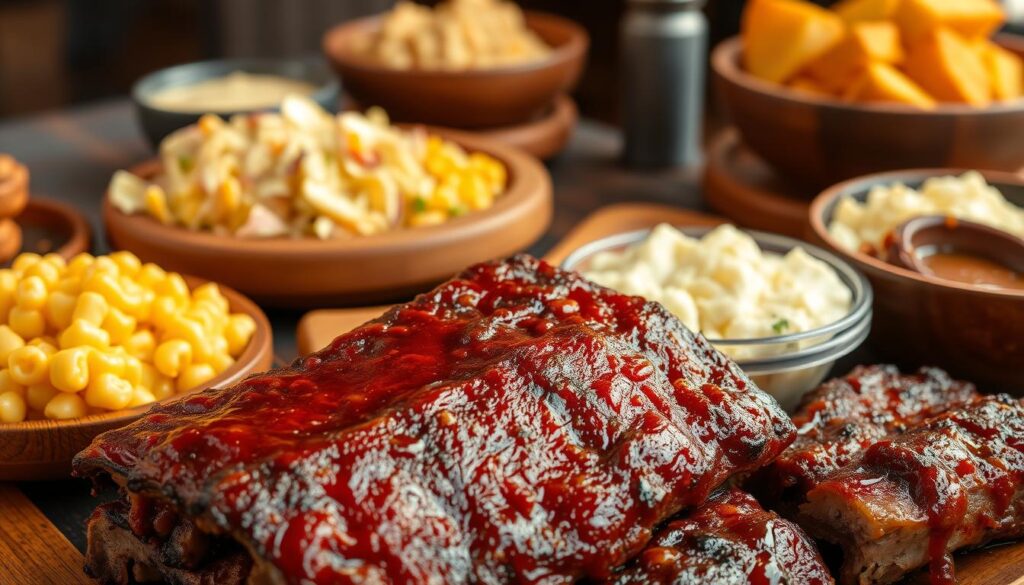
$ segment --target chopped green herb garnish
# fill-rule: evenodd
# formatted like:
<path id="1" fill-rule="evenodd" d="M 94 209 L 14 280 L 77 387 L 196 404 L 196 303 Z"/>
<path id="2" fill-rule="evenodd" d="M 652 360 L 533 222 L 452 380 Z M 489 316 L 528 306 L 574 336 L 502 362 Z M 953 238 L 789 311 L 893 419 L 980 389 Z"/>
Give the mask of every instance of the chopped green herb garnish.
<path id="1" fill-rule="evenodd" d="M 465 213 L 465 209 L 462 207 L 454 206 L 449 209 L 449 214 L 454 217 L 459 216 Z"/>
<path id="2" fill-rule="evenodd" d="M 777 334 L 781 334 L 791 326 L 786 318 L 781 318 L 774 322 L 772 326 L 773 331 Z"/>
<path id="3" fill-rule="evenodd" d="M 193 167 L 194 163 L 193 159 L 186 155 L 180 155 L 178 158 L 179 167 L 183 173 L 187 173 L 191 171 Z"/>
<path id="4" fill-rule="evenodd" d="M 416 197 L 418 198 L 413 199 L 412 205 L 414 212 L 422 212 L 426 210 L 427 203 L 425 199 L 421 197 Z"/>

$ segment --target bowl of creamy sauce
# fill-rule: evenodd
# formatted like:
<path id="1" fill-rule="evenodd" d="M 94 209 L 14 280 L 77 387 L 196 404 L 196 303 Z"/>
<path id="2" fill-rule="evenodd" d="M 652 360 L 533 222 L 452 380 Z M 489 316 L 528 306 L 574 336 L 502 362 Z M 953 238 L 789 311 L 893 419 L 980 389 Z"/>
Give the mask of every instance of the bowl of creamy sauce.
<path id="1" fill-rule="evenodd" d="M 141 128 L 156 149 L 161 140 L 174 131 L 194 123 L 204 114 L 212 113 L 227 117 L 235 114 L 277 110 L 286 95 L 298 95 L 310 98 L 328 111 L 336 111 L 341 87 L 325 63 L 320 60 L 257 59 L 226 59 L 191 63 L 163 69 L 150 74 L 137 81 L 132 90 L 132 94 Z"/>

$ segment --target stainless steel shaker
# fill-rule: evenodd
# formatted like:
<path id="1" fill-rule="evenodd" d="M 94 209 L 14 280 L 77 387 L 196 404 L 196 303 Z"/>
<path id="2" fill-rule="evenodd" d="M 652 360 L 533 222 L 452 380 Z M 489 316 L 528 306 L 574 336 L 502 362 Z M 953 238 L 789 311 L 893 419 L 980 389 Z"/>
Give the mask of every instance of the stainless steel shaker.
<path id="1" fill-rule="evenodd" d="M 705 0 L 629 0 L 627 12 L 622 24 L 621 75 L 625 137 L 624 159 L 628 166 L 646 167 L 689 166 L 701 162 L 701 139 L 707 48 L 707 23 L 701 9 Z"/>

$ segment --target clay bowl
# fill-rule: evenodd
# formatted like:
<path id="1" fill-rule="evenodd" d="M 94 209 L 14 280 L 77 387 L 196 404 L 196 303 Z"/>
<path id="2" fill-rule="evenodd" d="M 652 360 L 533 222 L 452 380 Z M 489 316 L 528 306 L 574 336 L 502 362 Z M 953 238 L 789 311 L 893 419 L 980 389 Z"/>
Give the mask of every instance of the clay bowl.
<path id="1" fill-rule="evenodd" d="M 165 68 L 149 74 L 137 81 L 132 88 L 132 99 L 140 126 L 154 149 L 159 149 L 160 141 L 173 131 L 195 123 L 206 111 L 202 110 L 186 111 L 164 109 L 151 103 L 150 98 L 159 91 L 172 87 L 186 86 L 227 75 L 237 71 L 253 74 L 272 75 L 306 82 L 314 86 L 317 90 L 309 96 L 327 111 L 336 111 L 340 93 L 340 86 L 325 63 L 318 59 L 314 60 L 259 59 L 251 58 L 202 61 Z M 235 114 L 248 113 L 261 110 L 236 110 L 214 111 L 223 118 L 227 118 Z M 265 110 L 277 110 L 272 107 Z"/>
<path id="2" fill-rule="evenodd" d="M 100 433 L 129 424 L 149 410 L 150 405 L 127 410 L 63 421 L 38 420 L 12 424 L 0 424 L 0 481 L 61 479 L 69 476 L 71 459 Z M 255 303 L 230 288 L 221 286 L 221 290 L 229 302 L 231 311 L 245 313 L 254 318 L 257 326 L 251 341 L 233 366 L 209 382 L 189 392 L 196 392 L 208 388 L 233 385 L 253 373 L 268 369 L 272 364 L 273 351 L 271 327 L 265 315 Z M 186 280 L 192 289 L 208 281 L 187 275 Z M 159 403 L 164 404 L 181 398 L 184 394 L 167 398 Z"/>
<path id="3" fill-rule="evenodd" d="M 330 240 L 303 238 L 242 239 L 166 226 L 145 215 L 127 215 L 115 209 L 105 197 L 103 213 L 109 243 L 115 248 L 130 250 L 145 261 L 155 262 L 167 269 L 214 279 L 265 303 L 277 306 L 305 307 L 379 303 L 404 299 L 444 280 L 471 264 L 521 251 L 539 238 L 549 225 L 552 212 L 552 192 L 550 179 L 544 167 L 535 159 L 512 148 L 466 133 L 430 128 L 431 132 L 456 142 L 469 151 L 485 152 L 501 161 L 509 171 L 509 186 L 491 208 L 455 218 L 442 225 L 392 231 L 372 236 Z M 131 170 L 141 177 L 152 177 L 160 171 L 160 162 L 152 160 Z"/>
<path id="4" fill-rule="evenodd" d="M 1024 290 L 998 289 L 941 279 L 896 265 L 864 253 L 848 251 L 837 244 L 827 230 L 834 209 L 840 198 L 848 196 L 863 200 L 873 186 L 899 182 L 918 188 L 928 177 L 961 174 L 959 169 L 927 169 L 880 173 L 845 181 L 825 190 L 813 201 L 810 211 L 811 237 L 864 272 L 874 289 L 874 316 L 870 341 L 883 357 L 909 367 L 925 364 L 943 367 L 956 376 L 976 382 L 985 390 L 1001 390 L 1019 393 L 1024 386 L 1024 336 Z M 990 184 L 999 189 L 1008 200 L 1019 206 L 1024 206 L 1024 178 L 1014 174 L 990 171 L 982 173 Z"/>
<path id="5" fill-rule="evenodd" d="M 57 253 L 69 260 L 79 253 L 87 252 L 90 248 L 91 230 L 87 220 L 75 208 L 55 200 L 33 197 L 16 220 L 22 234 L 20 251 L 42 254 Z"/>
<path id="6" fill-rule="evenodd" d="M 578 118 L 578 113 L 574 100 L 565 94 L 557 96 L 546 113 L 536 119 L 519 125 L 478 130 L 474 132 L 481 136 L 519 149 L 542 160 L 551 159 L 562 151 L 570 139 Z"/>
<path id="7" fill-rule="evenodd" d="M 344 23 L 328 31 L 323 40 L 323 51 L 345 85 L 346 91 L 361 104 L 382 106 L 395 120 L 461 128 L 485 128 L 517 125 L 541 116 L 559 94 L 568 93 L 574 86 L 582 71 L 589 42 L 587 33 L 582 27 L 564 18 L 537 12 L 526 12 L 526 25 L 552 47 L 552 53 L 545 59 L 520 65 L 490 69 L 456 71 L 400 70 L 387 67 L 360 53 L 356 42 L 380 27 L 381 17 L 377 16 Z"/>
<path id="8" fill-rule="evenodd" d="M 933 110 L 920 110 L 896 104 L 856 104 L 804 94 L 754 77 L 741 69 L 741 39 L 735 37 L 718 44 L 711 57 L 717 90 L 745 143 L 789 180 L 818 188 L 853 177 L 882 171 L 910 168 L 979 168 L 1014 172 L 1024 167 L 1024 153 L 1018 137 L 1024 134 L 1024 100 L 996 103 L 983 108 L 954 104 L 941 104 Z M 1024 38 L 1011 35 L 998 35 L 997 43 L 1024 57 Z"/>

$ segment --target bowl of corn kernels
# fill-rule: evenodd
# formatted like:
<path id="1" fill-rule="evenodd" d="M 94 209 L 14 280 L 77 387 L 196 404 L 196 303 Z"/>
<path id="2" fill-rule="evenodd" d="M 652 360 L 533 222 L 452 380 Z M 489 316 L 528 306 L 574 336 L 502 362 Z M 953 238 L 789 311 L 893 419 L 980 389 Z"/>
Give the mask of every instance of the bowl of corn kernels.
<path id="1" fill-rule="evenodd" d="M 264 313 L 251 301 L 232 290 L 212 282 L 171 272 L 151 263 L 144 263 L 127 251 L 103 256 L 80 254 L 67 261 L 59 255 L 20 254 L 7 269 L 0 269 L 0 480 L 43 479 L 65 475 L 73 456 L 99 433 L 134 420 L 154 404 L 206 388 L 230 384 L 272 365 L 271 330 Z"/>
<path id="2" fill-rule="evenodd" d="M 277 113 L 237 115 L 226 121 L 212 114 L 164 139 L 158 158 L 113 175 L 104 203 L 104 217 L 109 243 L 169 269 L 216 280 L 267 304 L 298 306 L 388 301 L 425 290 L 469 264 L 519 251 L 534 242 L 546 229 L 551 217 L 551 183 L 546 170 L 535 158 L 495 141 L 465 133 L 428 127 L 392 125 L 381 109 L 332 115 L 307 98 L 288 96 Z"/>

